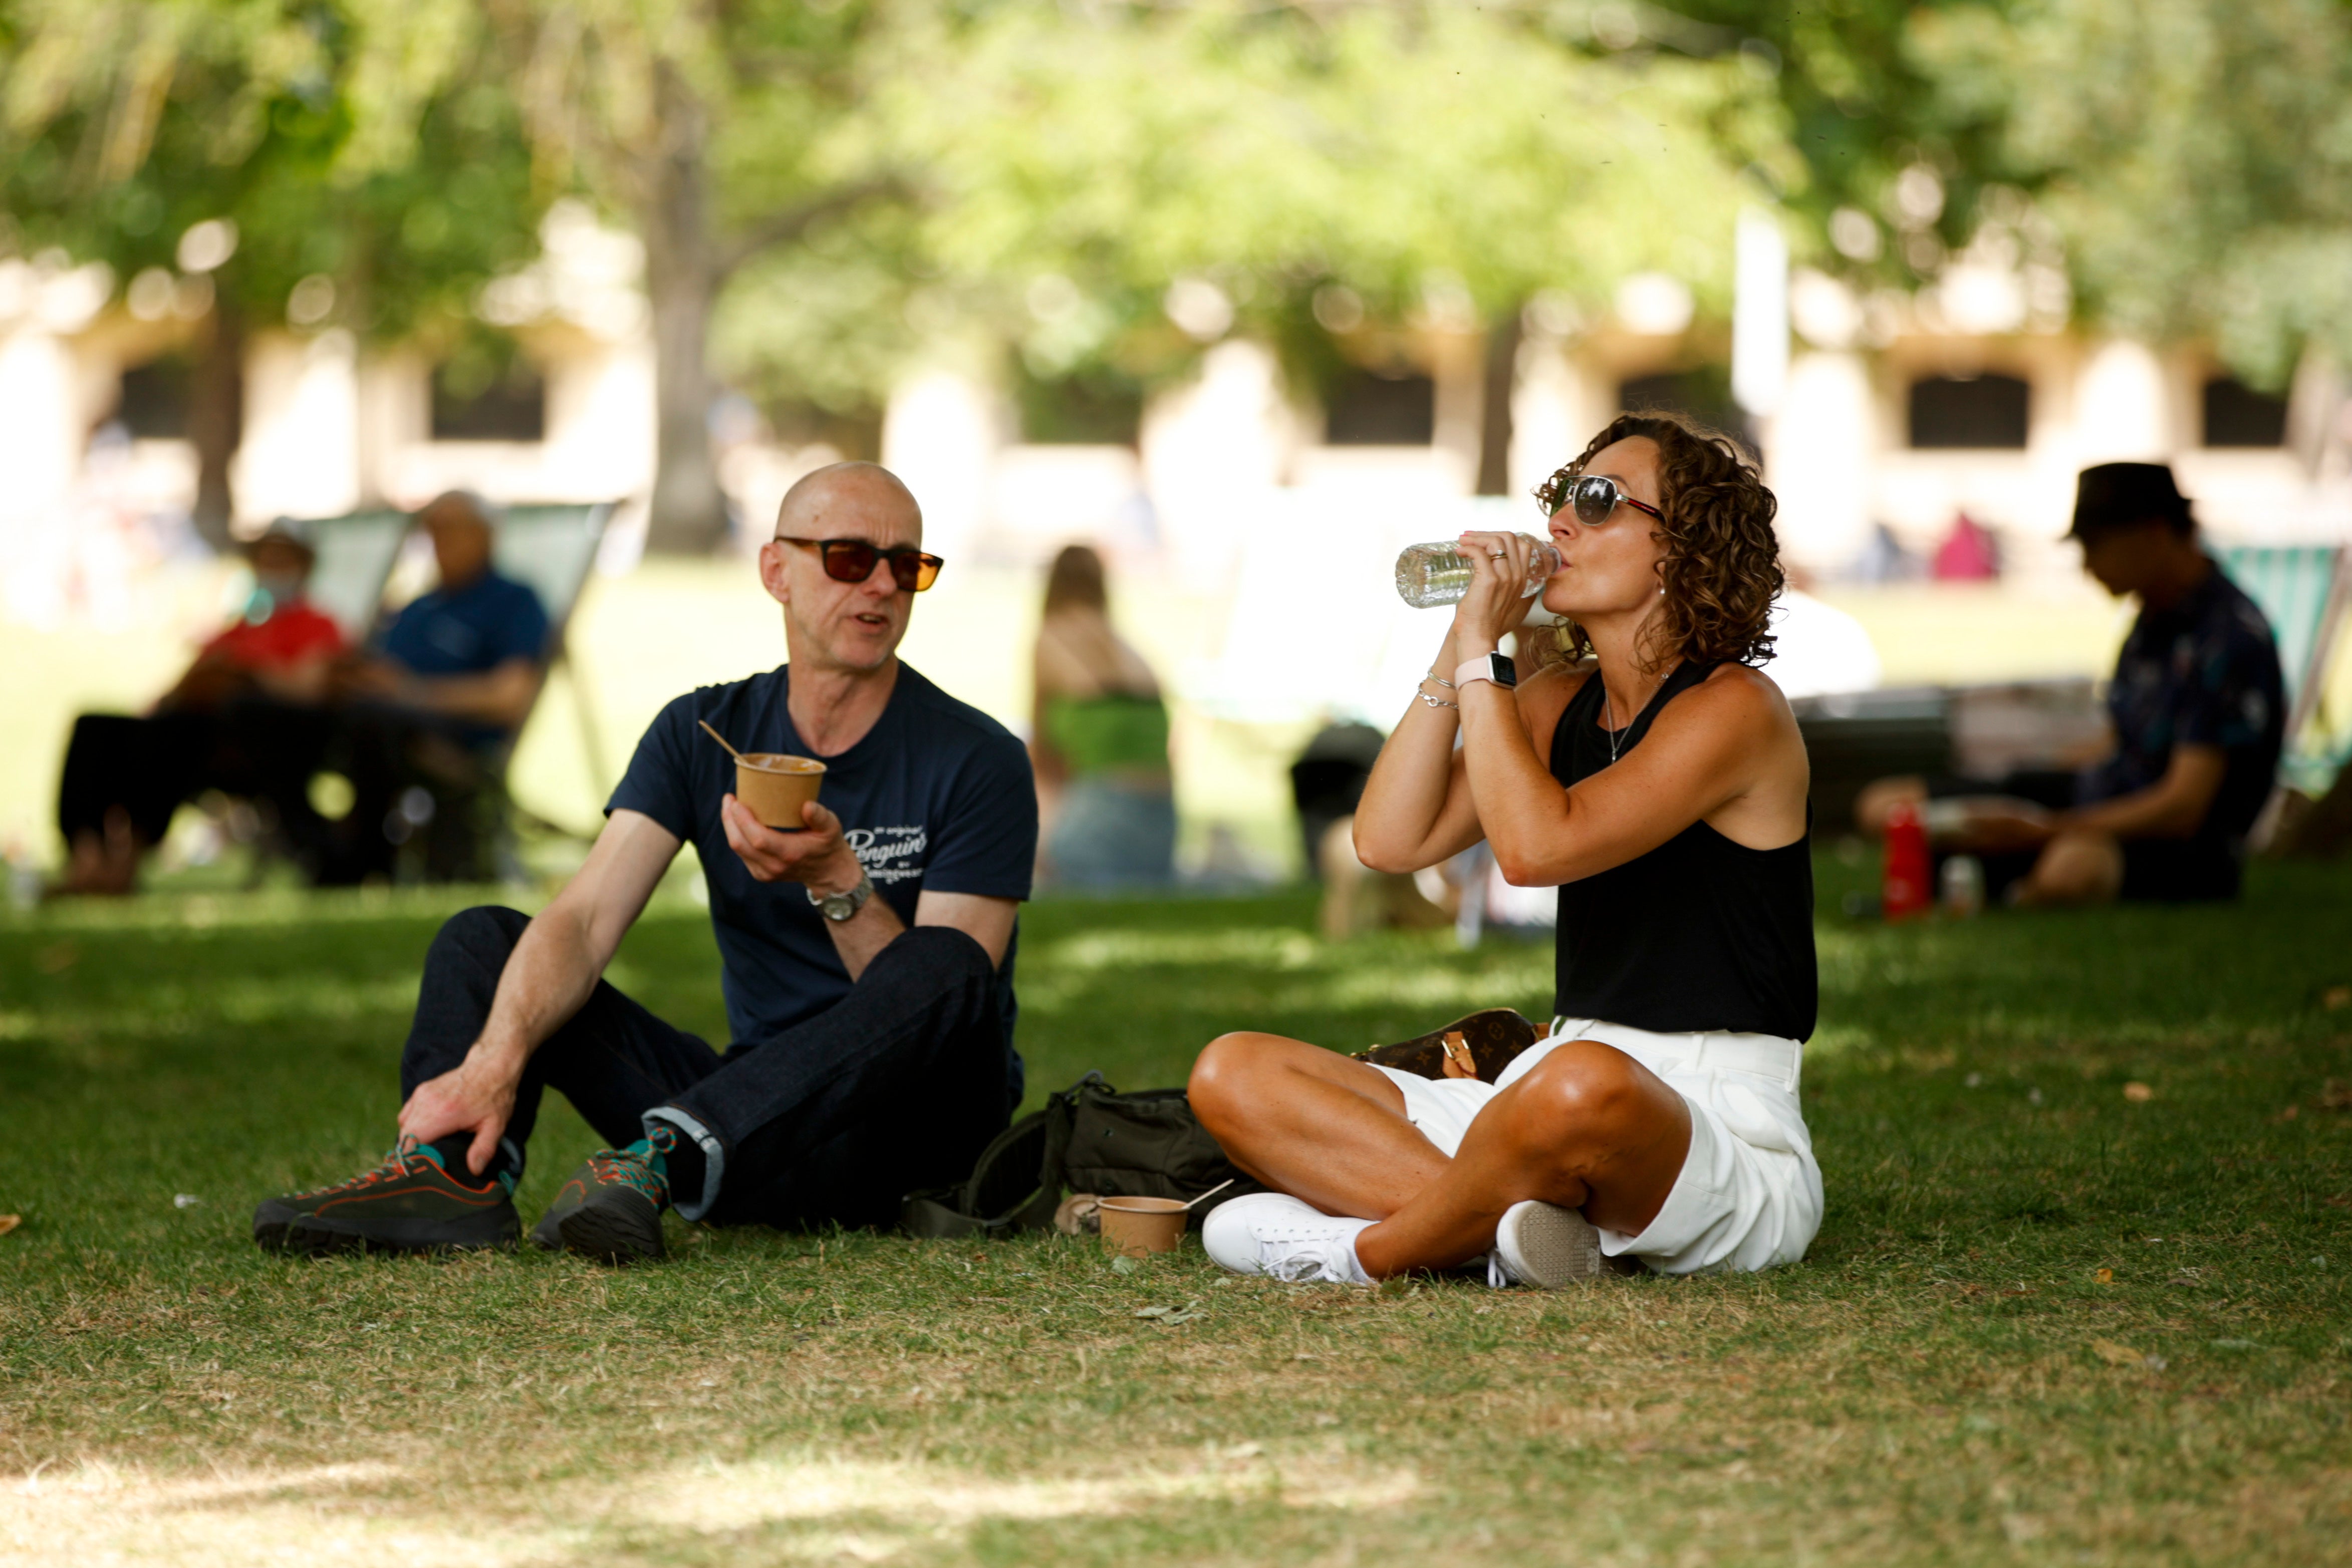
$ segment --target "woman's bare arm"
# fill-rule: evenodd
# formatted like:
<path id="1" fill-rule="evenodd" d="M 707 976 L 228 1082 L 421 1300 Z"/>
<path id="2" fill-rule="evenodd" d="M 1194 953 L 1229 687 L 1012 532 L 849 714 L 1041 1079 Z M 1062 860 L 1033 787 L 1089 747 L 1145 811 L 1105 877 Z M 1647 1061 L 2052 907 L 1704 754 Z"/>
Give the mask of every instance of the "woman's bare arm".
<path id="1" fill-rule="evenodd" d="M 1354 837 L 1358 857 L 1367 867 L 1384 871 L 1412 871 L 1440 863 L 1478 841 L 1484 834 L 1465 769 L 1466 752 L 1454 745 L 1460 709 L 1432 708 L 1416 698 L 1391 736 L 1375 764 L 1355 816 Z M 1553 666 L 1526 679 L 1513 694 L 1523 733 L 1537 752 L 1547 752 L 1560 713 L 1587 677 L 1585 672 Z M 1454 701 L 1461 696 L 1429 683 L 1423 689 Z M 1438 668 L 1448 671 L 1452 638 L 1439 655 Z M 1546 773 L 1543 783 L 1555 796 L 1561 789 Z"/>
<path id="2" fill-rule="evenodd" d="M 1786 703 L 1767 678 L 1743 667 L 1727 666 L 1662 710 L 1638 748 L 1602 772 L 1563 792 L 1538 758 L 1517 707 L 1475 686 L 1464 704 L 1465 770 L 1477 816 L 1506 879 L 1517 886 L 1545 886 L 1574 881 L 1633 859 L 1703 819 L 1751 847 L 1773 847 L 1801 836 L 1806 778 L 1801 741 Z"/>

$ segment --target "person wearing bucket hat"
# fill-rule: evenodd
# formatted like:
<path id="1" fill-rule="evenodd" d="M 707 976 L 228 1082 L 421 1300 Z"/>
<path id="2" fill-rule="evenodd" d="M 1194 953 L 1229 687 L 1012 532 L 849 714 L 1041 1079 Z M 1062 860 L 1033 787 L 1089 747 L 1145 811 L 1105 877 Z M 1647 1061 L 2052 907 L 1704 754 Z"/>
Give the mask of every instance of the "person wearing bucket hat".
<path id="1" fill-rule="evenodd" d="M 1857 802 L 1857 821 L 1877 833 L 1899 802 L 1922 810 L 1939 856 L 1971 852 L 1984 863 L 1988 890 L 2014 903 L 2060 905 L 2126 900 L 2189 901 L 2233 899 L 2241 889 L 2246 837 L 2270 793 L 2284 740 L 2284 681 L 2273 631 L 2262 612 L 2203 550 L 2192 509 L 2166 464 L 2115 461 L 2082 470 L 2068 537 L 2081 543 L 2085 571 L 2116 596 L 2137 598 L 2140 610 L 2120 651 L 2106 698 L 2111 746 L 2076 769 L 2024 769 L 1997 780 L 1895 778 L 1872 784 Z"/>
<path id="2" fill-rule="evenodd" d="M 1028 894 L 1037 839 L 1036 794 L 1024 747 L 1005 727 L 942 691 L 898 658 L 916 594 L 930 586 L 942 563 L 921 550 L 921 512 L 903 483 L 877 465 L 848 462 L 816 470 L 790 489 L 759 562 L 762 588 L 782 608 L 787 665 L 676 699 L 652 723 L 607 806 L 608 820 L 583 868 L 537 917 L 501 908 L 469 909 L 446 921 L 428 951 L 403 1062 L 397 1143 L 381 1166 L 341 1185 L 264 1201 L 253 1219 L 257 1243 L 284 1252 L 499 1247 L 520 1235 L 511 1196 L 545 1089 L 557 1089 L 609 1144 L 573 1172 L 530 1235 L 538 1243 L 616 1263 L 664 1255 L 663 1213 L 716 1224 L 889 1224 L 908 1189 L 960 1178 L 1007 1121 L 1023 1091 L 1012 984 L 1018 905 Z M 655 1016 L 601 975 L 680 849 L 691 843 L 708 895 L 732 1044 L 723 1052 Z M 739 751 L 822 761 L 821 791 L 791 830 L 766 824 L 736 797 L 737 765 L 720 740 Z"/>
<path id="3" fill-rule="evenodd" d="M 60 778 L 58 821 L 69 860 L 52 895 L 124 894 L 134 889 L 140 860 L 163 837 L 177 806 L 208 787 L 247 793 L 259 782 L 248 763 L 256 749 L 246 742 L 268 732 L 276 717 L 317 706 L 326 695 L 333 662 L 346 651 L 344 636 L 334 620 L 310 604 L 305 592 L 317 553 L 305 528 L 292 519 L 280 519 L 241 547 L 251 570 L 251 584 L 230 623 L 202 645 L 188 668 L 143 717 L 87 713 L 76 721 Z"/>

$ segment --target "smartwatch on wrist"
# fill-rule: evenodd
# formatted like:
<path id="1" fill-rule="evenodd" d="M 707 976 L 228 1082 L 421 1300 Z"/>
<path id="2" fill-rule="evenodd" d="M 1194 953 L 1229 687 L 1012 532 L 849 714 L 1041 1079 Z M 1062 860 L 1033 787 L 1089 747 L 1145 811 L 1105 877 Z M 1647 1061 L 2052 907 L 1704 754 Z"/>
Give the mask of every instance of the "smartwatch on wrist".
<path id="1" fill-rule="evenodd" d="M 810 903 L 820 910 L 827 921 L 836 923 L 844 922 L 855 917 L 875 892 L 874 885 L 861 865 L 861 874 L 857 883 L 852 888 L 841 892 L 821 895 L 812 889 L 806 890 Z"/>
<path id="2" fill-rule="evenodd" d="M 1507 690 L 1515 688 L 1517 683 L 1516 665 L 1511 658 L 1499 652 L 1493 652 L 1465 662 L 1454 672 L 1454 679 L 1457 688 L 1465 688 L 1476 681 L 1490 681 Z"/>

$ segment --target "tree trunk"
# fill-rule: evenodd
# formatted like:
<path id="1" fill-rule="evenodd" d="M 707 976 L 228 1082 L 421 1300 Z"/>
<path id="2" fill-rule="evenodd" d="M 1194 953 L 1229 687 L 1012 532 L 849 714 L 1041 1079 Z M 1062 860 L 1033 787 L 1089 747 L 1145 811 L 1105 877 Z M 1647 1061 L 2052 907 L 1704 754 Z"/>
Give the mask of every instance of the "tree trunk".
<path id="1" fill-rule="evenodd" d="M 1478 475 L 1475 493 L 1482 496 L 1508 494 L 1510 487 L 1509 459 L 1514 430 L 1512 406 L 1519 350 L 1524 339 L 1523 303 L 1514 300 L 1493 322 L 1487 334 L 1483 377 Z"/>
<path id="2" fill-rule="evenodd" d="M 198 460 L 197 489 L 191 516 L 199 535 L 216 549 L 226 549 L 232 543 L 230 526 L 234 512 L 229 468 L 241 441 L 243 378 L 244 323 L 240 309 L 227 290 L 219 288 L 191 371 L 187 433 Z"/>
<path id="3" fill-rule="evenodd" d="M 713 391 L 707 363 L 708 334 L 719 274 L 714 249 L 704 157 L 708 130 L 706 110 L 673 66 L 659 67 L 662 143 L 640 166 L 639 230 L 646 247 L 647 292 L 651 312 L 656 404 L 656 468 L 651 494 L 647 549 L 661 553 L 708 554 L 724 541 L 727 525 L 726 499 L 719 481 L 708 424 Z"/>

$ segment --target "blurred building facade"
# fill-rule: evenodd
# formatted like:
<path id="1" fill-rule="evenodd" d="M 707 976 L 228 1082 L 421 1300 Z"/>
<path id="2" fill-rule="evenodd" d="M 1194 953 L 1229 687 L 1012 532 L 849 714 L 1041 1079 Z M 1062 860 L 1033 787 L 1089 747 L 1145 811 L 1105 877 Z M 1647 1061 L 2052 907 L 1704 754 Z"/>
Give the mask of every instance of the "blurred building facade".
<path id="1" fill-rule="evenodd" d="M 1597 319 L 1542 298 L 1527 309 L 1510 396 L 1509 491 L 1522 499 L 1618 407 L 1665 403 L 1735 426 L 1759 449 L 1780 497 L 1784 547 L 1802 574 L 1818 581 L 1924 571 L 1963 517 L 1995 541 L 2004 572 L 2026 582 L 2072 575 L 2074 556 L 2058 548 L 2078 468 L 2115 458 L 2169 459 L 2216 535 L 2264 542 L 2343 537 L 2352 512 L 2340 391 L 2315 373 L 2283 400 L 2240 386 L 2205 350 L 2092 338 L 2065 326 L 2063 294 L 1995 266 L 1957 265 L 1925 293 L 1858 298 L 1835 279 L 1801 268 L 1785 280 L 1790 352 L 1770 413 L 1743 415 L 1729 398 L 1729 336 L 1696 320 L 1687 289 L 1658 274 L 1632 279 Z M 1024 427 L 1022 405 L 991 377 L 945 363 L 910 374 L 888 402 L 878 452 L 924 499 L 934 548 L 967 558 L 1036 561 L 1075 537 L 1162 563 L 1201 586 L 1229 579 L 1275 506 L 1439 518 L 1476 487 L 1488 377 L 1486 342 L 1469 321 L 1433 319 L 1394 332 L 1327 322 L 1353 367 L 1313 404 L 1288 389 L 1270 352 L 1241 338 L 1213 342 L 1190 382 L 1089 424 L 1085 442 Z M 641 497 L 654 458 L 651 354 L 636 242 L 564 208 L 550 220 L 543 260 L 483 292 L 480 314 L 520 347 L 521 361 L 494 386 L 457 386 L 425 346 L 363 350 L 347 331 L 282 325 L 254 333 L 247 349 L 243 435 L 235 470 L 239 528 L 383 502 L 409 506 L 457 483 L 508 500 Z M 116 289 L 102 272 L 50 262 L 0 262 L 0 455 L 13 481 L 0 500 L 0 565 L 18 575 L 72 543 L 95 484 L 114 510 L 184 511 L 195 484 L 176 354 L 195 327 L 172 286 Z M 835 451 L 778 445 L 750 420 L 713 417 L 722 475 L 747 519 L 764 519 L 792 479 Z"/>

